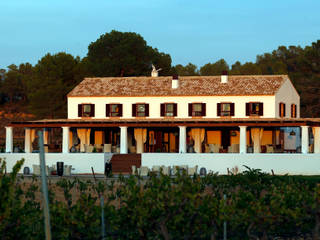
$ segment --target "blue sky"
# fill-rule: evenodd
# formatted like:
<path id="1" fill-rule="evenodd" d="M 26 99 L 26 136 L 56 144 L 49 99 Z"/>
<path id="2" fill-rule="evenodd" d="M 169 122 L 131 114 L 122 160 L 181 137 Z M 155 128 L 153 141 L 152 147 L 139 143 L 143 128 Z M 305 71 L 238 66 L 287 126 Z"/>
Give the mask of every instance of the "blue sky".
<path id="1" fill-rule="evenodd" d="M 312 43 L 320 38 L 320 0 L 226 0 L 222 1 L 210 0 L 123 0 L 22 0 L 0 0 L 0 68 L 5 68 L 9 65 L 27 62 L 34 64 L 47 53 L 55 53 L 63 51 L 76 56 L 84 57 L 87 53 L 87 46 L 101 35 L 112 30 L 137 32 L 142 35 L 149 45 L 171 55 L 174 64 L 186 64 L 190 61 L 198 66 L 224 58 L 230 65 L 238 60 L 243 63 L 247 61 L 255 61 L 256 55 L 271 51 L 282 45 L 299 45 L 303 47 Z"/>

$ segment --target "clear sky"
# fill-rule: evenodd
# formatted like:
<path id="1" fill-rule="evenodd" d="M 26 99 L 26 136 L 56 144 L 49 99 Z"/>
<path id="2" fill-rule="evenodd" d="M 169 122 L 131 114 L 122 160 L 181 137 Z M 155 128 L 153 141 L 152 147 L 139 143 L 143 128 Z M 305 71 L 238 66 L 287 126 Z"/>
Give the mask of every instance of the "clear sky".
<path id="1" fill-rule="evenodd" d="M 9 65 L 27 62 L 34 64 L 48 52 L 53 54 L 62 51 L 81 57 L 87 56 L 87 46 L 101 35 L 112 30 L 137 32 L 142 35 L 149 45 L 171 55 L 174 64 L 186 64 L 190 61 L 198 66 L 224 58 L 230 65 L 238 60 L 243 63 L 247 61 L 255 61 L 256 55 L 271 51 L 282 45 L 299 45 L 303 47 L 312 43 L 320 38 L 320 0 L 195 0 L 31 0 L 0 0 L 0 68 L 5 68 Z"/>

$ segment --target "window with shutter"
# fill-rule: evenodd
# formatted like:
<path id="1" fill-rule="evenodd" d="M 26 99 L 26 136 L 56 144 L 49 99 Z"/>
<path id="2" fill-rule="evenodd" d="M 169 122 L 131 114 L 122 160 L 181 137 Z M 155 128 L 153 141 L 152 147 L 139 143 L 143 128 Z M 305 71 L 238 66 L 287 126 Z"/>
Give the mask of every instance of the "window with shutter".
<path id="1" fill-rule="evenodd" d="M 218 107 L 217 108 L 218 112 L 218 116 L 234 116 L 234 103 L 218 103 Z"/>
<path id="2" fill-rule="evenodd" d="M 175 103 L 167 103 L 163 104 L 163 106 L 164 110 L 163 108 L 164 113 L 163 111 L 163 116 L 170 117 L 171 117 L 175 116 L 174 107 L 175 109 L 174 104 Z"/>
<path id="3" fill-rule="evenodd" d="M 189 116 L 205 116 L 206 114 L 206 104 L 204 103 L 190 103 L 189 106 Z"/>
<path id="4" fill-rule="evenodd" d="M 292 118 L 296 118 L 297 114 L 296 104 L 291 104 L 291 116 Z"/>
<path id="5" fill-rule="evenodd" d="M 78 104 L 78 117 L 82 117 L 82 104 Z"/>
<path id="6" fill-rule="evenodd" d="M 263 116 L 263 103 L 257 102 L 249 102 L 251 103 L 246 103 L 246 116 Z"/>
<path id="7" fill-rule="evenodd" d="M 135 115 L 132 116 L 142 117 L 146 117 L 149 116 L 149 104 L 141 103 L 133 104 L 133 109 L 132 108 L 133 114 L 135 111 Z M 134 106 L 135 105 L 135 108 Z"/>
<path id="8" fill-rule="evenodd" d="M 285 104 L 283 103 L 279 103 L 279 117 L 285 117 L 286 116 L 285 109 Z"/>
<path id="9" fill-rule="evenodd" d="M 122 104 L 109 104 L 110 107 L 109 114 L 110 117 L 121 117 L 122 115 Z"/>
<path id="10" fill-rule="evenodd" d="M 81 111 L 78 112 L 81 112 L 81 117 L 90 117 L 94 116 L 94 104 L 81 104 Z"/>

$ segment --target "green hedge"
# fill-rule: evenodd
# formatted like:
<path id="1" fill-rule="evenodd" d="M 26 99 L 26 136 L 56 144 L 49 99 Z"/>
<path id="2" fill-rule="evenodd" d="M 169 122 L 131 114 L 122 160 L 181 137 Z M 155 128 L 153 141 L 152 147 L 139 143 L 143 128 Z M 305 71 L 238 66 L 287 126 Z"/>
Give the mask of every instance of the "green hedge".
<path id="1" fill-rule="evenodd" d="M 320 189 L 318 177 L 290 176 L 271 176 L 256 169 L 249 169 L 237 175 L 221 176 L 210 174 L 204 177 L 196 175 L 192 177 L 187 176 L 184 172 L 173 177 L 152 175 L 146 179 L 142 179 L 137 176 L 126 178 L 122 176 L 113 180 L 94 182 L 84 182 L 77 179 L 68 180 L 63 178 L 56 184 L 49 184 L 51 227 L 53 239 L 101 239 L 101 232 L 100 225 L 101 211 L 97 192 L 104 196 L 104 209 L 107 239 L 223 239 L 223 224 L 227 221 L 227 231 L 228 239 L 272 239 L 278 237 L 282 239 L 304 238 L 319 239 L 320 217 Z M 17 163 L 12 174 L 4 174 L 5 162 L 1 160 L 0 183 L 0 239 L 44 239 L 43 209 L 39 200 L 39 185 L 38 178 L 34 177 L 31 184 L 25 186 L 25 181 L 16 176 L 23 163 L 23 159 Z M 58 191 L 62 192 L 64 199 L 59 201 L 55 195 Z"/>

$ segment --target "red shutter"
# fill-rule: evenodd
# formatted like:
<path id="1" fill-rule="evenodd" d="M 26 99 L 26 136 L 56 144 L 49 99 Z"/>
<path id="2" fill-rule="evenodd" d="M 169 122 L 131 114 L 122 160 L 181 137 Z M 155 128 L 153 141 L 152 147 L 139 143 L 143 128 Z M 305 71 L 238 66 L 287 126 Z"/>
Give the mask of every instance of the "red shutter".
<path id="1" fill-rule="evenodd" d="M 78 104 L 78 117 L 82 117 L 82 104 Z"/>
<path id="2" fill-rule="evenodd" d="M 246 103 L 246 116 L 250 116 L 250 103 Z"/>
<path id="3" fill-rule="evenodd" d="M 95 104 L 91 104 L 91 110 L 90 117 L 94 117 L 95 115 Z"/>
<path id="4" fill-rule="evenodd" d="M 106 104 L 106 117 L 109 117 L 110 115 L 110 104 Z"/>
<path id="5" fill-rule="evenodd" d="M 217 116 L 221 116 L 221 103 L 217 103 Z"/>
<path id="6" fill-rule="evenodd" d="M 161 116 L 165 116 L 165 104 L 160 104 L 160 114 Z"/>
<path id="7" fill-rule="evenodd" d="M 204 103 L 202 103 L 202 112 L 201 116 L 206 116 L 206 104 Z"/>
<path id="8" fill-rule="evenodd" d="M 173 106 L 174 115 L 176 118 L 177 114 L 177 105 L 175 102 Z"/>
<path id="9" fill-rule="evenodd" d="M 263 116 L 263 103 L 259 103 L 259 116 Z"/>
<path id="10" fill-rule="evenodd" d="M 149 104 L 145 104 L 145 116 L 148 117 L 149 115 Z"/>
<path id="11" fill-rule="evenodd" d="M 286 117 L 286 104 L 283 104 L 283 117 Z"/>
<path id="12" fill-rule="evenodd" d="M 122 117 L 123 111 L 123 105 L 122 104 L 118 104 L 119 110 L 119 117 Z"/>
<path id="13" fill-rule="evenodd" d="M 132 104 L 132 116 L 135 117 L 136 115 L 136 104 Z"/>
<path id="14" fill-rule="evenodd" d="M 234 116 L 235 115 L 234 112 L 234 103 L 230 103 L 230 116 Z"/>
<path id="15" fill-rule="evenodd" d="M 188 115 L 191 116 L 192 116 L 192 103 L 189 103 L 188 106 Z"/>

